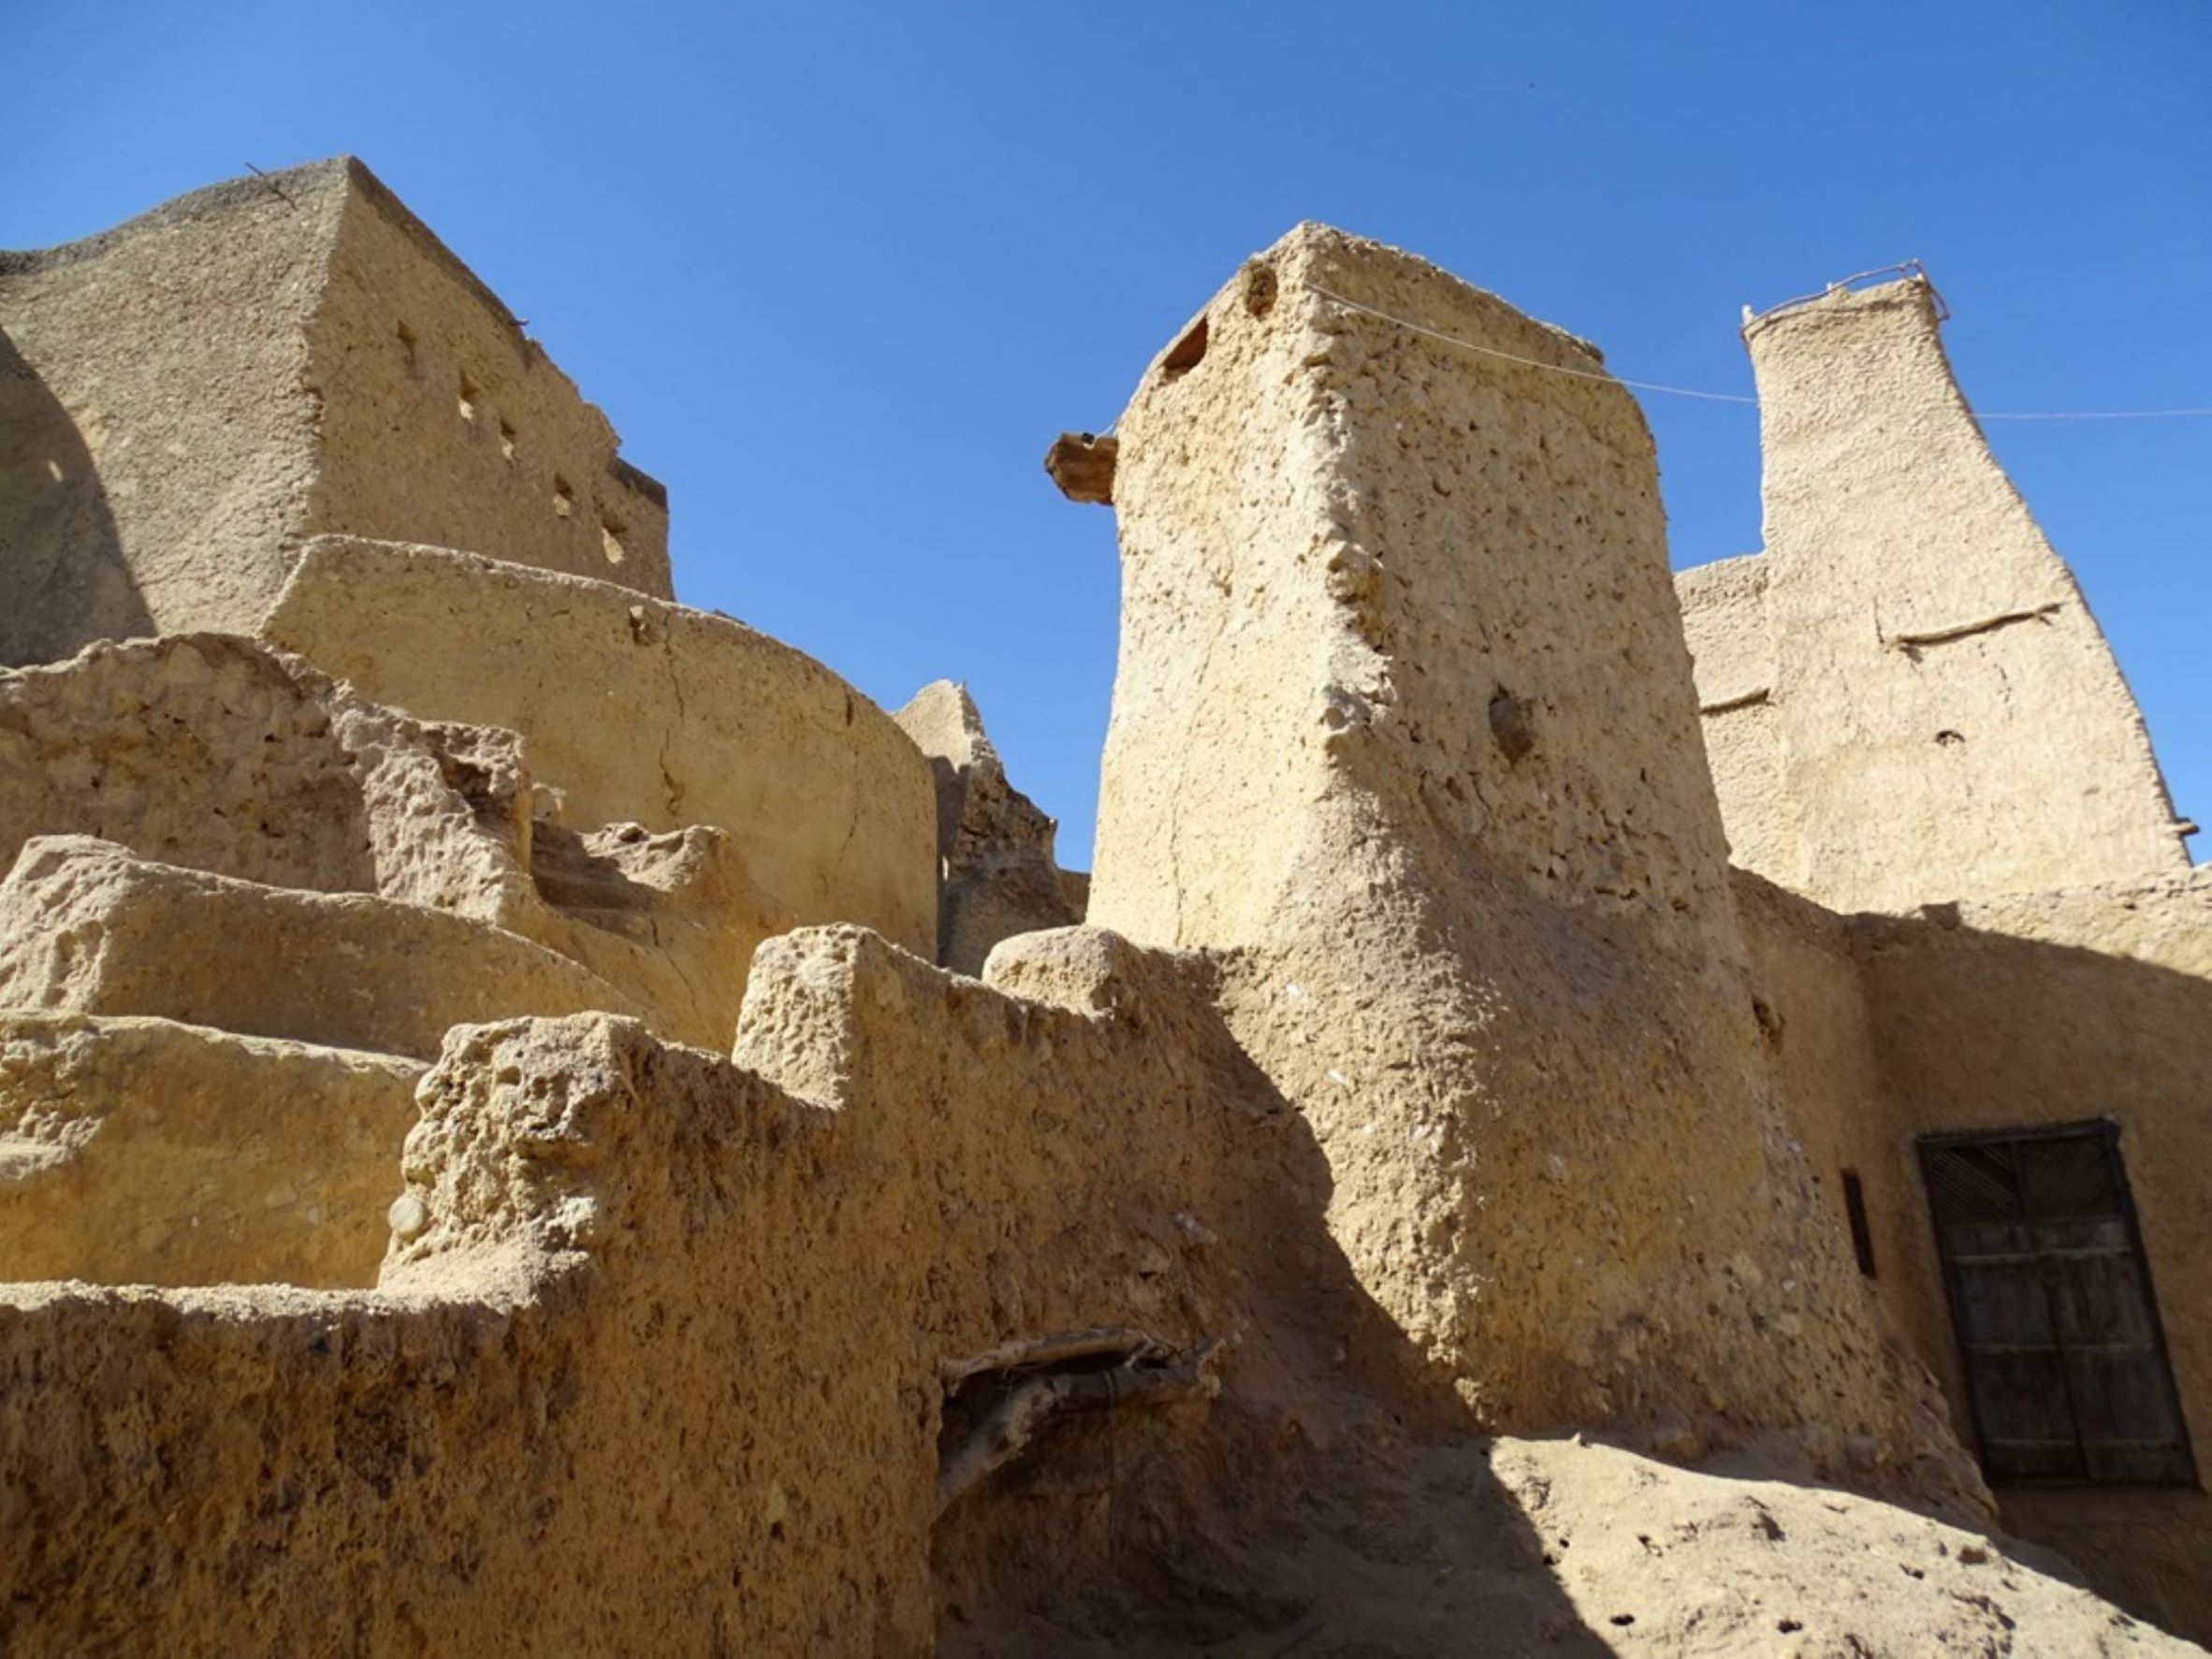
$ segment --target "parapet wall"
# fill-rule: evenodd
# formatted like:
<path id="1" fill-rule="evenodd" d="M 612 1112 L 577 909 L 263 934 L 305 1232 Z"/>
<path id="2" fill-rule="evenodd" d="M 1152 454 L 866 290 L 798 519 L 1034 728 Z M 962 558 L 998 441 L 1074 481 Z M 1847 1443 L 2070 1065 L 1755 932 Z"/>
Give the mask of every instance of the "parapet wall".
<path id="1" fill-rule="evenodd" d="M 310 536 L 338 531 L 460 545 L 504 560 L 603 577 L 668 596 L 665 491 L 618 456 L 615 433 L 498 300 L 358 161 L 343 158 L 196 191 L 94 238 L 32 253 L 0 253 L 0 665 L 59 660 L 94 640 L 199 630 L 249 633 Z"/>

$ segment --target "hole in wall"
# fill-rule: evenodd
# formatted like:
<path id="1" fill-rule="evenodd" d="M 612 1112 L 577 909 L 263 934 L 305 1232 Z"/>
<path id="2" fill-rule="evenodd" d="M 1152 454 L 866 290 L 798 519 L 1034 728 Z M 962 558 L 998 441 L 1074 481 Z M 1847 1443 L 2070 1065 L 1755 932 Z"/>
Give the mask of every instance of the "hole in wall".
<path id="1" fill-rule="evenodd" d="M 600 520 L 602 551 L 609 566 L 619 566 L 625 561 L 627 549 L 624 540 L 626 529 L 618 519 L 603 512 Z"/>
<path id="2" fill-rule="evenodd" d="M 415 332 L 403 319 L 397 323 L 395 332 L 406 365 L 412 371 L 417 365 L 417 338 Z"/>
<path id="3" fill-rule="evenodd" d="M 1178 378 L 1202 360 L 1207 351 L 1209 328 L 1207 318 L 1202 314 L 1166 354 L 1161 365 L 1163 375 L 1170 380 Z"/>
<path id="4" fill-rule="evenodd" d="M 458 412 L 464 421 L 474 422 L 481 390 L 466 371 L 462 371 L 458 374 L 457 395 Z"/>
<path id="5" fill-rule="evenodd" d="M 1496 688 L 1488 708 L 1488 716 L 1494 741 L 1508 764 L 1517 763 L 1531 753 L 1535 746 L 1532 701 L 1516 696 L 1502 685 Z"/>
<path id="6" fill-rule="evenodd" d="M 1247 313 L 1256 317 L 1264 316 L 1273 309 L 1278 295 L 1278 278 L 1273 264 L 1254 258 L 1246 262 L 1243 271 L 1243 302 Z"/>
<path id="7" fill-rule="evenodd" d="M 1946 729 L 1937 732 L 1934 741 L 1940 746 L 1950 747 L 1963 744 L 1966 740 L 1961 733 L 1955 730 Z"/>
<path id="8" fill-rule="evenodd" d="M 516 459 L 517 430 L 510 421 L 503 418 L 499 421 L 500 443 L 503 458 L 511 462 Z"/>
<path id="9" fill-rule="evenodd" d="M 553 488 L 553 511 L 556 517 L 565 519 L 573 517 L 575 505 L 575 489 L 564 477 L 556 473 Z"/>

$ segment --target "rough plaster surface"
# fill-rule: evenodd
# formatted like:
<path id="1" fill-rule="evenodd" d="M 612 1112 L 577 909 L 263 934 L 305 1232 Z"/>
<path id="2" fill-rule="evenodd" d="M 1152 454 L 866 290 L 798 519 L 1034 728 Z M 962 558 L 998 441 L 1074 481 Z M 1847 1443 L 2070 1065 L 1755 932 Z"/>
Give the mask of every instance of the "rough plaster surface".
<path id="1" fill-rule="evenodd" d="M 1893 1328 L 1941 1377 L 1963 1434 L 1971 1419 L 1914 1141 L 1923 1134 L 2113 1119 L 2123 1126 L 2121 1143 L 2183 1409 L 2198 1448 L 2212 1445 L 2212 1342 L 2198 1313 L 2212 1302 L 2212 1232 L 2202 1200 L 2201 1170 L 2212 1123 L 2212 873 L 2184 875 L 1939 906 L 1916 915 L 1839 917 L 1750 875 L 1739 877 L 1739 896 L 1784 1092 L 1838 1215 L 1840 1171 L 1860 1174 L 1885 1311 Z M 2212 1605 L 2203 1563 L 2212 1555 L 2212 1506 L 2204 1492 L 2143 1489 L 2061 1492 L 2013 1488 L 1998 1493 L 2006 1524 L 2067 1552 L 2103 1592 L 2200 1639 L 2212 1639 Z"/>
<path id="2" fill-rule="evenodd" d="M 154 1018 L 0 1014 L 0 1280 L 77 1279 L 113 1284 L 200 1285 L 272 1280 L 321 1287 L 372 1286 L 387 1242 L 386 1209 L 397 1192 L 397 1151 L 415 1118 L 414 1088 L 425 1067 L 410 1059 L 226 1033 Z"/>
<path id="3" fill-rule="evenodd" d="M 1141 1320 L 1172 1341 L 1227 1330 L 1214 1259 L 1175 1219 L 1225 1136 L 1223 1047 L 1186 1037 L 1204 1014 L 1173 976 L 1113 940 L 1051 937 L 1017 973 L 1031 990 L 1061 986 L 1073 1007 L 1019 1000 L 919 963 L 861 932 L 792 934 L 762 953 L 740 1046 L 765 1048 L 799 1090 L 604 1017 L 459 1029 L 428 1080 L 401 1165 L 410 1214 L 374 1295 L 96 1292 L 84 1288 L 14 1288 L 0 1314 L 0 1407 L 11 1453 L 0 1640 L 57 1650 L 130 1638 L 160 1647 L 213 1627 L 250 1651 L 920 1652 L 931 1642 L 930 1540 L 939 1362 L 1028 1332 Z M 1121 1448 L 1141 1468 L 1173 1410 L 1125 1426 Z M 138 1348 L 159 1332 L 165 1362 L 118 1372 L 102 1357 Z"/>
<path id="4" fill-rule="evenodd" d="M 1971 1503 L 1977 1486 L 1919 1369 L 1897 1364 L 1781 1113 L 1762 1055 L 1666 555 L 1651 443 L 1637 407 L 1587 348 L 1403 253 L 1305 226 L 1250 264 L 1150 371 L 1121 421 L 1115 487 L 1126 601 L 1089 916 L 1142 940 L 1226 949 L 1224 1008 L 1239 1041 L 1312 1125 L 1335 1178 L 1330 1222 L 1366 1288 L 1487 1426 L 1608 1425 L 1679 1449 L 1798 1429 L 1817 1467 Z M 1494 350 L 1578 369 L 1556 376 L 1453 348 L 1335 305 L 1320 289 Z M 1693 1143 L 1702 1178 L 1685 1190 L 1676 1149 Z"/>
<path id="5" fill-rule="evenodd" d="M 1730 1652 L 1766 1650 L 1768 1617 L 1800 1617 L 1813 1640 L 1920 1622 L 1940 1632 L 2014 1627 L 2015 1652 L 2157 1651 L 2160 1642 L 1987 1541 L 1859 1497 L 1741 1486 L 1609 1451 L 1409 1435 L 1418 1396 L 1389 1392 L 1388 1322 L 1358 1295 L 1322 1222 L 1328 1180 L 1309 1137 L 1207 1014 L 1205 967 L 1084 929 L 1025 937 L 997 953 L 998 988 L 945 974 L 851 928 L 793 933 L 761 953 L 735 1065 L 601 1016 L 460 1028 L 447 1040 L 400 1165 L 403 1221 L 374 1292 L 14 1287 L 0 1292 L 0 1416 L 13 1477 L 0 1495 L 0 1638 L 26 1652 L 187 1646 L 211 1629 L 240 1651 L 803 1652 L 1194 1651 L 1435 1653 L 1442 1632 L 1492 1632 L 1508 1651 L 1615 1652 L 1620 1613 Z M 1022 1332 L 1139 1322 L 1171 1341 L 1231 1340 L 1221 1398 L 1063 1433 L 1041 1465 L 1014 1470 L 930 1523 L 940 1364 Z M 1902 1572 L 1888 1607 L 1856 1606 Z"/>
<path id="6" fill-rule="evenodd" d="M 2205 894 L 2175 877 L 1887 919 L 1844 918 L 1726 867 L 1721 823 L 1789 845 L 1802 803 L 1782 787 L 1783 692 L 1765 557 L 1683 576 L 1684 649 L 1643 422 L 1593 350 L 1395 251 L 1307 226 L 1250 264 L 1148 371 L 1115 441 L 1126 613 L 1101 821 L 1099 925 L 1034 931 L 1082 902 L 956 687 L 932 686 L 894 722 L 819 665 L 734 623 L 638 594 L 658 566 L 582 476 L 544 477 L 580 444 L 615 486 L 649 491 L 491 298 L 357 168 L 310 169 L 328 258 L 304 334 L 327 445 L 300 473 L 216 454 L 208 475 L 253 485 L 225 531 L 262 535 L 284 489 L 506 560 L 329 537 L 304 546 L 255 643 L 201 635 L 109 647 L 0 682 L 0 1000 L 41 1011 L 0 1015 L 0 1268 L 78 1279 L 0 1287 L 0 1637 L 7 1652 L 1241 1653 L 2178 1652 L 1981 1524 L 1990 1509 L 1923 1365 L 1932 1278 L 1901 1272 L 1877 1303 L 1841 1244 L 1832 1170 L 1859 1160 L 1885 1256 L 1904 1267 L 1928 1229 L 1893 1173 L 1925 1112 L 1978 1123 L 1998 1096 L 2070 1117 L 2099 1088 L 2124 1117 L 2161 1288 L 2204 1300 L 2188 1174 L 2202 1158 Z M 939 1515 L 933 1482 L 1014 1379 L 949 1380 L 948 1363 L 1092 1326 L 1132 1326 L 1212 1365 L 1213 1396 L 1066 1421 Z M 2077 1550 L 2102 1587 L 2177 1625 L 2201 1613 L 2201 1494 L 2003 1495 L 2007 1520 Z M 241 250 L 295 244 L 234 193 L 78 248 L 83 263 L 225 213 Z M 17 616 L 115 633 L 113 594 L 91 578 Z M 1460 351 L 1338 306 L 1324 289 L 1575 376 Z M 234 537 L 189 570 L 267 596 Z M 105 503 L 66 490 L 30 502 L 43 535 Z M 1613 1444 L 1482 1437 L 1498 1428 L 1602 1431 Z M 2201 1433 L 2206 1354 L 2176 1350 Z M 7 478 L 54 479 L 38 452 L 1 450 Z"/>
<path id="7" fill-rule="evenodd" d="M 580 831 L 531 814 L 541 803 L 519 738 L 498 728 L 420 722 L 351 695 L 299 658 L 226 635 L 181 635 L 93 647 L 68 662 L 0 675 L 0 861 L 9 861 L 33 834 L 79 834 L 114 841 L 147 858 L 270 885 L 329 893 L 364 892 L 494 923 L 573 958 L 634 999 L 664 1034 L 720 1048 L 729 1044 L 752 947 L 790 924 L 789 912 L 751 884 L 726 832 L 698 825 L 654 834 L 633 822 Z"/>
<path id="8" fill-rule="evenodd" d="M 79 834 L 118 842 L 147 858 L 279 887 L 368 893 L 499 922 L 530 901 L 530 882 L 516 845 L 528 840 L 520 754 L 509 734 L 423 725 L 347 695 L 308 663 L 240 639 L 197 634 L 95 645 L 67 662 L 0 674 L 0 862 L 9 863 L 33 835 Z"/>
<path id="9" fill-rule="evenodd" d="M 1680 584 L 1708 719 L 1708 739 L 1739 863 L 1839 910 L 1901 910 L 1925 900 L 2049 889 L 2185 869 L 2189 861 L 2136 705 L 2078 588 L 1989 452 L 1943 352 L 1933 287 L 1916 278 L 1828 295 L 1754 319 L 1745 329 L 1760 394 L 1766 540 L 1758 598 L 1726 570 L 1685 573 Z M 1746 701 L 1765 678 L 1768 704 Z"/>
<path id="10" fill-rule="evenodd" d="M 28 841 L 0 889 L 0 1010 L 148 1015 L 249 1034 L 428 1058 L 452 1025 L 544 1010 L 556 1015 L 592 1009 L 636 1013 L 631 999 L 566 957 L 488 923 L 365 895 L 306 893 L 141 861 L 116 845 L 87 837 L 53 837 Z"/>
<path id="11" fill-rule="evenodd" d="M 96 237 L 41 251 L 0 254 L 0 657 L 7 665 L 64 658 L 95 639 L 209 629 L 247 633 L 267 608 L 304 539 L 327 531 L 453 540 L 507 559 L 598 575 L 667 596 L 664 492 L 617 457 L 614 433 L 497 301 L 358 162 L 344 158 L 196 191 Z M 609 561 L 609 525 L 624 557 Z"/>
<path id="12" fill-rule="evenodd" d="M 1718 561 L 1676 574 L 1675 580 L 1699 700 L 1707 761 L 1719 802 L 1732 862 L 1747 869 L 1772 871 L 1792 866 L 1799 844 L 1796 806 L 1783 779 L 1780 711 L 1774 701 L 1774 641 L 1766 618 L 1767 560 L 1756 555 Z"/>
<path id="13" fill-rule="evenodd" d="M 940 680 L 924 688 L 894 718 L 928 760 L 937 789 L 939 881 L 937 961 L 959 972 L 977 976 L 997 943 L 1019 934 L 1070 925 L 1082 920 L 1082 908 L 1053 858 L 1055 822 L 1010 783 L 972 699 L 963 685 Z"/>
<path id="14" fill-rule="evenodd" d="M 306 656 L 370 695 L 420 717 L 502 726 L 522 734 L 535 777 L 560 792 L 565 822 L 581 824 L 633 821 L 661 832 L 703 823 L 727 831 L 747 877 L 794 924 L 855 921 L 924 955 L 933 953 L 936 934 L 935 795 L 927 763 L 888 715 L 815 661 L 728 618 L 655 602 L 613 586 L 431 548 L 331 539 L 310 546 L 260 632 L 269 642 Z"/>

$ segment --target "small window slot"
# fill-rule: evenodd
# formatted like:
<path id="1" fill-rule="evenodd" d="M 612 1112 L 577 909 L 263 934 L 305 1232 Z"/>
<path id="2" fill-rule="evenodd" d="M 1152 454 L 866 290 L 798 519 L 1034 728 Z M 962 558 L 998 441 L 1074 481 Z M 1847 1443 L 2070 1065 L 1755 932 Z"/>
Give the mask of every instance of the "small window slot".
<path id="1" fill-rule="evenodd" d="M 1841 1184 L 1848 1225 L 1858 1270 L 1868 1279 L 1877 1279 L 1875 1256 L 1861 1179 L 1855 1171 L 1844 1170 L 1841 1173 Z"/>

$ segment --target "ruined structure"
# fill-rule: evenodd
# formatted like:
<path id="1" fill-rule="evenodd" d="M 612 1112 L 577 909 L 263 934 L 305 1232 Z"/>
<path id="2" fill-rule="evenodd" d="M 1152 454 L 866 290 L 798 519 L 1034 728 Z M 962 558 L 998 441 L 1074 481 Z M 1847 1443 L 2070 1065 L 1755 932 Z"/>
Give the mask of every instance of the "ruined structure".
<path id="1" fill-rule="evenodd" d="M 1092 889 L 1055 866 L 1051 822 L 1011 786 L 964 690 L 933 684 L 894 719 L 797 652 L 668 599 L 650 486 L 483 290 L 354 162 L 204 192 L 93 241 L 0 265 L 17 379 L 0 473 L 60 493 L 0 501 L 18 668 L 0 688 L 0 1644 L 13 1651 L 949 1652 L 1647 1651 L 2178 1651 L 1993 1523 L 1924 1211 L 1905 1182 L 1916 1132 L 1972 1129 L 2085 1089 L 2166 1161 L 2135 1184 L 2161 1293 L 2203 1280 L 2208 1255 L 2185 1197 L 2205 1119 L 2161 1103 L 2202 1089 L 2206 891 L 2184 866 L 2066 865 L 2067 825 L 1936 897 L 1901 852 L 1847 865 L 1813 712 L 1864 678 L 1763 684 L 1761 748 L 1723 737 L 1787 617 L 1832 614 L 1741 575 L 1669 582 L 1650 433 L 1595 351 L 1405 254 L 1309 225 L 1251 260 L 1146 370 L 1113 438 L 1064 440 L 1055 475 L 1118 517 L 1126 600 Z M 316 410 L 157 466 L 133 432 L 225 367 L 155 352 L 117 381 L 67 318 L 82 284 L 153 282 L 194 236 L 256 253 L 216 298 L 248 320 L 255 372 L 307 373 Z M 2201 1491 L 1998 1495 L 2014 1526 L 2065 1544 L 2132 1611 L 2203 1632 Z M 533 431 L 576 435 L 549 493 L 470 488 L 477 463 L 523 466 Z M 2206 1410 L 2205 1332 L 2176 1324 L 2176 1413 Z M 2097 811 L 2143 829 L 2140 725 Z M 1879 917 L 1825 909 L 1864 876 L 1912 890 Z M 2085 615 L 2031 621 L 2103 650 Z M 2049 695 L 2110 706 L 2088 670 Z"/>
<path id="2" fill-rule="evenodd" d="M 83 242 L 0 257 L 0 542 L 11 554 L 0 576 L 0 665 L 61 659 L 94 640 L 206 629 L 252 633 L 308 539 L 330 531 L 443 546 L 669 596 L 665 491 L 618 457 L 614 432 L 501 303 L 362 164 L 347 158 L 203 189 Z"/>

